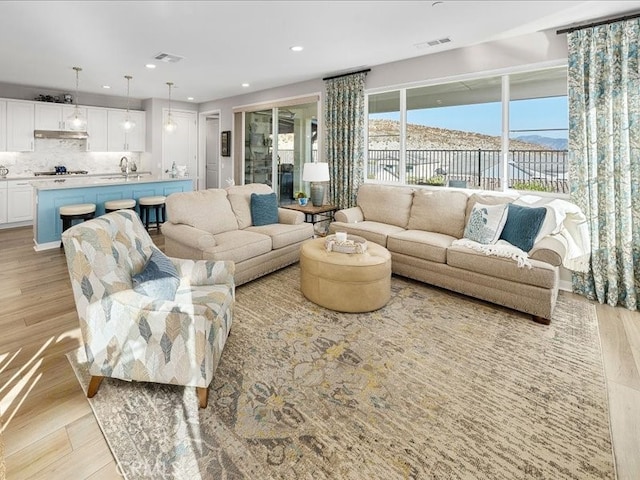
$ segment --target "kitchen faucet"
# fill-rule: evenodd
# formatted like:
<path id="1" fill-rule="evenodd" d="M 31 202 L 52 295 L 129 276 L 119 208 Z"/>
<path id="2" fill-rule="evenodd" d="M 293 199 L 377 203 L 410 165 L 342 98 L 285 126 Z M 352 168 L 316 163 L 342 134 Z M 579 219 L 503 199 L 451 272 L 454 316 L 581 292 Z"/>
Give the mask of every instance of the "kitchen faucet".
<path id="1" fill-rule="evenodd" d="M 123 156 L 120 160 L 120 167 L 122 172 L 128 174 L 130 173 L 130 170 L 129 161 L 126 156 Z"/>

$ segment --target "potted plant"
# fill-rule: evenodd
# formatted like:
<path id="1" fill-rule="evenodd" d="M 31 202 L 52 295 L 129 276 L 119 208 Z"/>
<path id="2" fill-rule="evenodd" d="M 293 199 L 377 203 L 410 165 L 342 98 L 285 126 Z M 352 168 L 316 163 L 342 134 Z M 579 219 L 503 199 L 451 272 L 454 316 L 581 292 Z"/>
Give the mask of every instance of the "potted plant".
<path id="1" fill-rule="evenodd" d="M 300 191 L 295 193 L 295 198 L 297 199 L 300 206 L 306 206 L 308 201 L 308 198 L 305 192 Z"/>

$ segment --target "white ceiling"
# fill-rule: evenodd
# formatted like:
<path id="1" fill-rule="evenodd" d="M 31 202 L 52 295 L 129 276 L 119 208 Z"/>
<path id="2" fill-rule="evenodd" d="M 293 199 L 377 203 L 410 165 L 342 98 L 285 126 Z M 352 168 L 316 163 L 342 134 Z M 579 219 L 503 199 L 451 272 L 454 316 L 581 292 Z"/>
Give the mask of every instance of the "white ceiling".
<path id="1" fill-rule="evenodd" d="M 74 66 L 81 66 L 80 92 L 126 96 L 126 75 L 132 75 L 131 97 L 140 99 L 168 97 L 167 81 L 175 82 L 172 99 L 184 100 L 191 95 L 197 103 L 307 80 L 470 45 L 632 12 L 640 11 L 640 1 L 452 1 L 436 2 L 428 1 L 57 1 L 0 1 L 0 82 L 74 92 L 75 86 Z M 153 57 L 162 51 L 185 58 L 174 64 L 153 61 Z M 452 42 L 434 47 L 418 48 L 414 45 L 449 36 Z M 288 49 L 294 45 L 303 45 L 305 50 L 296 54 Z M 154 71 L 144 67 L 150 61 L 158 65 Z M 243 82 L 251 83 L 249 88 L 240 87 Z M 105 84 L 112 85 L 110 90 L 102 89 Z"/>

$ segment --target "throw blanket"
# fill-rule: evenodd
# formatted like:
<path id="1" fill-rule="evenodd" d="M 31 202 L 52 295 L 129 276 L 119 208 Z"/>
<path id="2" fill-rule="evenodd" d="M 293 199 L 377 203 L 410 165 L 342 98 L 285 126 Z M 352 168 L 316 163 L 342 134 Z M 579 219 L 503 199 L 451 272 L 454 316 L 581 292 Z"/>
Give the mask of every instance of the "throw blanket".
<path id="1" fill-rule="evenodd" d="M 588 272 L 590 264 L 591 246 L 588 225 L 585 215 L 579 207 L 565 200 L 528 195 L 523 195 L 513 203 L 525 206 L 534 207 L 544 206 L 547 210 L 547 214 L 538 238 L 551 234 L 558 234 L 566 240 L 568 247 L 567 252 L 563 261 L 563 266 L 569 270 L 581 272 Z"/>
<path id="2" fill-rule="evenodd" d="M 528 254 L 522 250 L 503 240 L 499 240 L 494 244 L 483 244 L 464 238 L 452 242 L 452 245 L 465 247 L 490 255 L 498 256 L 506 258 L 510 258 L 517 261 L 519 269 L 520 268 L 524 267 L 533 268 L 528 258 Z"/>
<path id="3" fill-rule="evenodd" d="M 548 211 L 536 241 L 548 235 L 558 235 L 563 237 L 567 244 L 567 252 L 563 261 L 563 266 L 569 270 L 581 272 L 587 272 L 589 268 L 590 256 L 590 240 L 588 226 L 585 216 L 579 207 L 564 200 L 552 198 L 547 198 L 531 195 L 524 195 L 515 200 L 514 204 L 531 207 L 545 207 Z M 520 268 L 525 267 L 532 268 L 527 252 L 520 249 L 501 239 L 494 244 L 481 244 L 468 239 L 454 240 L 451 245 L 457 245 L 472 249 L 486 254 L 514 259 Z"/>

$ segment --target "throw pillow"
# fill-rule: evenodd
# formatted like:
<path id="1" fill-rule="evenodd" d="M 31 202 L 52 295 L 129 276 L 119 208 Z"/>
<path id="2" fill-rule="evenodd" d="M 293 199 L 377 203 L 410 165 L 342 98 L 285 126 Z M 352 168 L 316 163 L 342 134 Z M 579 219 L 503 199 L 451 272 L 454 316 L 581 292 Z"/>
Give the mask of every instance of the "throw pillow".
<path id="1" fill-rule="evenodd" d="M 251 193 L 251 210 L 252 224 L 255 226 L 269 225 L 270 224 L 278 223 L 278 206 L 275 192 L 268 194 L 261 194 Z"/>
<path id="2" fill-rule="evenodd" d="M 536 238 L 545 219 L 547 210 L 545 207 L 534 208 L 521 206 L 512 203 L 508 205 L 508 212 L 507 219 L 499 239 L 504 240 L 528 253 L 533 247 Z"/>
<path id="3" fill-rule="evenodd" d="M 463 237 L 483 244 L 494 244 L 500 239 L 500 235 L 507 219 L 507 210 L 508 204 L 488 205 L 477 203 L 472 208 L 464 233 Z"/>
<path id="4" fill-rule="evenodd" d="M 141 272 L 132 276 L 133 290 L 141 294 L 157 299 L 173 301 L 180 282 L 180 278 L 177 270 L 169 258 L 159 250 L 154 248 L 145 266 Z"/>

